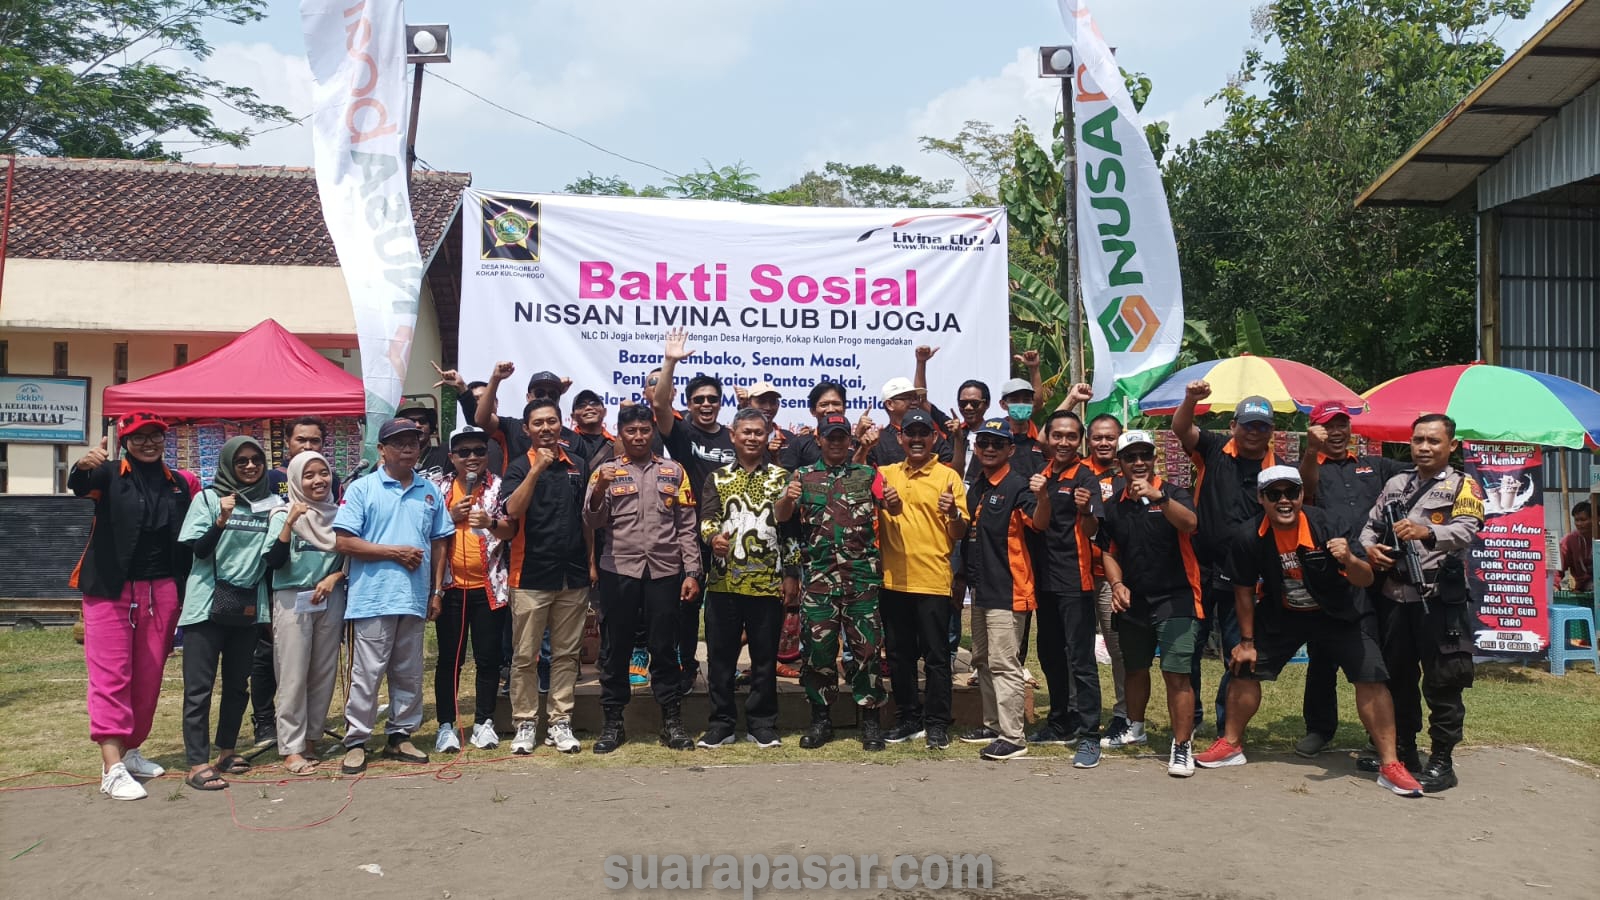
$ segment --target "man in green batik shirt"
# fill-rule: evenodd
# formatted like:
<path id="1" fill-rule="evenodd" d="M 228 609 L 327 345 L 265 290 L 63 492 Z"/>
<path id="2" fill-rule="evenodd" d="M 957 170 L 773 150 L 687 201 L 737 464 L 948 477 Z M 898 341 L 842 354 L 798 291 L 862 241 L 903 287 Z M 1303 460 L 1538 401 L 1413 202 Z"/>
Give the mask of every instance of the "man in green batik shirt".
<path id="1" fill-rule="evenodd" d="M 746 703 L 747 738 L 765 749 L 781 745 L 777 731 L 777 652 L 786 603 L 799 597 L 799 549 L 788 526 L 777 523 L 774 506 L 784 494 L 790 474 L 768 460 L 768 418 L 760 409 L 740 409 L 731 427 L 736 462 L 710 472 L 700 492 L 700 539 L 711 550 L 706 568 L 705 630 L 708 653 L 707 675 L 711 707 L 708 729 L 697 743 L 707 749 L 735 743 L 737 719 L 735 696 L 736 667 L 743 633 L 748 639 L 750 659 L 750 692 Z"/>
<path id="2" fill-rule="evenodd" d="M 882 579 L 875 518 L 880 507 L 898 513 L 897 498 L 886 498 L 881 476 L 870 466 L 851 462 L 851 424 L 841 413 L 820 416 L 816 433 L 823 455 L 819 462 L 797 469 L 775 508 L 778 522 L 797 521 L 804 571 L 802 680 L 812 707 L 812 723 L 799 742 L 803 749 L 823 747 L 833 736 L 829 706 L 837 693 L 837 659 L 841 632 L 851 654 L 843 669 L 861 716 L 861 739 L 864 750 L 885 749 L 878 711 L 885 698 L 879 662 L 881 636 L 878 597 Z"/>

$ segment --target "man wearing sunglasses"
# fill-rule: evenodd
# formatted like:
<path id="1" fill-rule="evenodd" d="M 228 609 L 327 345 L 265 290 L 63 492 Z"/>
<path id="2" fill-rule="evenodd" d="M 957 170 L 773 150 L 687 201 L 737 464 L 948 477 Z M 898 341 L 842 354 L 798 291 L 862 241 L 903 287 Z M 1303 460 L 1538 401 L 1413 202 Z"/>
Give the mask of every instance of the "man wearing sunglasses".
<path id="1" fill-rule="evenodd" d="M 1423 789 L 1397 758 L 1393 701 L 1384 683 L 1388 677 L 1379 643 L 1375 611 L 1364 589 L 1375 577 L 1352 527 L 1341 532 L 1323 510 L 1303 506 L 1301 475 L 1291 466 L 1272 466 L 1260 473 L 1260 499 L 1265 512 L 1254 529 L 1242 529 L 1230 546 L 1225 573 L 1234 586 L 1235 608 L 1241 634 L 1227 661 L 1235 676 L 1228 687 L 1226 732 L 1195 759 L 1202 769 L 1245 765 L 1243 743 L 1246 726 L 1260 705 L 1262 680 L 1273 680 L 1303 644 L 1336 662 L 1354 686 L 1359 716 L 1373 739 L 1380 758 L 1378 784 L 1400 796 L 1420 797 Z"/>
<path id="2" fill-rule="evenodd" d="M 1113 595 L 1101 559 L 1102 550 L 1097 545 L 1092 552 L 1097 625 L 1111 661 L 1115 698 L 1111 719 L 1101 746 L 1121 747 L 1119 741 L 1128 735 L 1129 723 L 1126 693 L 1126 676 L 1118 631 L 1113 621 Z M 1121 421 L 1111 413 L 1102 413 L 1089 420 L 1086 428 L 1084 462 L 1097 476 L 1102 503 L 1109 505 L 1113 496 L 1113 483 L 1120 475 L 1116 451 L 1123 429 Z"/>
<path id="3" fill-rule="evenodd" d="M 1206 626 L 1199 642 L 1203 647 L 1213 628 L 1220 634 L 1223 655 L 1226 659 L 1239 639 L 1239 626 L 1234 617 L 1232 585 L 1227 582 L 1223 569 L 1232 537 L 1246 523 L 1259 523 L 1262 510 L 1258 499 L 1256 480 L 1259 472 L 1276 464 L 1272 449 L 1274 426 L 1272 404 L 1262 396 L 1248 396 L 1238 403 L 1227 435 L 1201 430 L 1195 422 L 1196 407 L 1212 394 L 1209 383 L 1195 380 L 1187 385 L 1185 397 L 1173 416 L 1172 429 L 1195 464 L 1194 496 L 1200 525 L 1195 546 L 1205 583 Z M 1215 696 L 1218 735 L 1223 732 L 1226 721 L 1226 692 L 1231 673 L 1224 671 Z M 1200 661 L 1197 655 L 1191 677 L 1196 691 L 1196 724 L 1204 719 L 1201 691 Z"/>
<path id="4" fill-rule="evenodd" d="M 906 457 L 900 441 L 902 419 L 910 409 L 926 409 L 926 391 L 915 387 L 912 381 L 903 377 L 895 377 L 886 382 L 880 392 L 882 406 L 889 422 L 880 428 L 871 427 L 862 436 L 856 459 L 876 468 L 903 461 Z M 951 464 L 954 450 L 944 436 L 935 429 L 933 453 L 942 463 Z"/>
<path id="5" fill-rule="evenodd" d="M 1151 693 L 1150 670 L 1158 650 L 1173 735 L 1168 764 L 1168 775 L 1185 778 L 1194 775 L 1192 744 L 1195 695 L 1190 679 L 1193 660 L 1199 655 L 1203 610 L 1200 571 L 1191 540 L 1198 524 L 1193 501 L 1187 489 L 1163 481 L 1156 473 L 1154 439 L 1146 431 L 1125 431 L 1116 442 L 1120 488 L 1104 506 L 1104 520 L 1098 534 L 1103 568 L 1112 595 L 1113 623 L 1125 672 L 1128 725 L 1124 730 L 1108 732 L 1101 742 L 1102 747 L 1117 748 L 1146 743 L 1146 712 Z"/>
<path id="6" fill-rule="evenodd" d="M 675 328 L 666 337 L 660 378 L 650 398 L 656 425 L 669 455 L 687 471 L 692 490 L 702 486 L 711 473 L 737 460 L 731 431 L 718 420 L 724 402 L 722 381 L 716 376 L 702 373 L 690 378 L 685 389 L 688 411 L 681 421 L 673 407 L 676 390 L 676 367 L 691 355 L 686 345 L 687 335 L 683 328 Z M 703 598 L 698 596 L 680 606 L 676 644 L 682 667 L 682 694 L 690 693 L 699 673 L 698 648 Z M 710 547 L 702 543 L 701 558 L 709 558 Z M 696 508 L 696 531 L 699 524 Z"/>
<path id="7" fill-rule="evenodd" d="M 1403 463 L 1380 456 L 1363 456 L 1351 452 L 1352 434 L 1350 413 L 1339 400 L 1319 404 L 1310 411 L 1306 450 L 1298 466 L 1304 483 L 1304 505 L 1324 510 L 1339 533 L 1359 532 L 1387 480 L 1410 469 Z M 1331 661 L 1310 647 L 1302 709 L 1307 734 L 1294 746 L 1296 754 L 1311 759 L 1331 742 L 1339 724 L 1336 685 L 1337 670 Z M 1401 758 L 1413 772 L 1421 771 L 1414 746 L 1408 754 L 1402 745 Z M 1377 757 L 1364 757 L 1363 771 L 1377 771 Z"/>
<path id="8" fill-rule="evenodd" d="M 968 495 L 968 512 L 973 521 L 963 542 L 962 556 L 974 594 L 972 627 L 973 665 L 977 672 L 983 709 L 983 724 L 961 736 L 962 742 L 986 745 L 980 754 L 984 759 L 1003 760 L 1027 754 L 1023 725 L 1025 675 L 1019 653 L 1026 617 L 1037 607 L 1029 544 L 1050 525 L 1051 493 L 1047 477 L 1041 473 L 1028 478 L 1011 467 L 1013 440 L 1011 427 L 1004 419 L 990 418 L 975 433 L 975 452 L 984 472 Z"/>

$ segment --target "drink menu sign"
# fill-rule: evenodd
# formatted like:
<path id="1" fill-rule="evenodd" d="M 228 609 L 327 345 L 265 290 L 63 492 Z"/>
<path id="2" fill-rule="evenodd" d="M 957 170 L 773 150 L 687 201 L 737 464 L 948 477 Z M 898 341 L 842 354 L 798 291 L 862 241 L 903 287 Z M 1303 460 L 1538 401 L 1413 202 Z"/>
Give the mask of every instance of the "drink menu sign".
<path id="1" fill-rule="evenodd" d="M 1528 658 L 1543 655 L 1550 643 L 1548 607 L 1550 601 L 1545 552 L 1541 448 L 1532 445 L 1483 443 L 1463 444 L 1465 476 L 1476 479 L 1483 492 L 1485 522 L 1472 546 L 1467 571 L 1471 602 L 1475 604 L 1480 624 L 1475 644 L 1480 654 Z"/>

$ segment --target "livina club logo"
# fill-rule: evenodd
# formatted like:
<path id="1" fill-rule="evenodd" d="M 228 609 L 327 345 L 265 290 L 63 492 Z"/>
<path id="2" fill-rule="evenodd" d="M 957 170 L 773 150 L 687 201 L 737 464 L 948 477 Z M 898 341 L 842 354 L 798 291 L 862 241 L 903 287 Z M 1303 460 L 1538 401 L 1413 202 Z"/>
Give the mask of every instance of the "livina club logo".
<path id="1" fill-rule="evenodd" d="M 1112 352 L 1141 352 L 1148 348 L 1159 330 L 1161 322 L 1142 295 L 1133 294 L 1113 300 L 1098 317 L 1098 323 L 1106 337 L 1109 348 Z"/>

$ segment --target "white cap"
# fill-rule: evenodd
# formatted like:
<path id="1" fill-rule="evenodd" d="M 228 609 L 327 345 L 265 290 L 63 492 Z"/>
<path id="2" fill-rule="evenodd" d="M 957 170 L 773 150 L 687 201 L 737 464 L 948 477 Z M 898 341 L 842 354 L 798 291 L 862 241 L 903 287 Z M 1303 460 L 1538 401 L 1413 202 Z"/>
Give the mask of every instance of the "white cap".
<path id="1" fill-rule="evenodd" d="M 1263 489 L 1277 482 L 1289 482 L 1296 485 L 1302 485 L 1302 479 L 1298 469 L 1285 465 L 1274 465 L 1260 472 L 1257 479 L 1258 488 Z"/>
<path id="2" fill-rule="evenodd" d="M 1000 394 L 1002 398 L 1018 393 L 1025 392 L 1032 393 L 1034 389 L 1031 382 L 1027 380 L 1018 378 L 1012 378 L 1002 384 Z"/>
<path id="3" fill-rule="evenodd" d="M 1130 430 L 1122 433 L 1118 438 L 1115 452 L 1119 454 L 1125 449 L 1131 446 L 1143 444 L 1155 449 L 1155 441 L 1149 432 L 1141 430 Z"/>
<path id="4" fill-rule="evenodd" d="M 891 378 L 884 384 L 881 393 L 881 399 L 885 402 L 901 395 L 911 393 L 922 393 L 909 378 L 901 377 Z"/>

